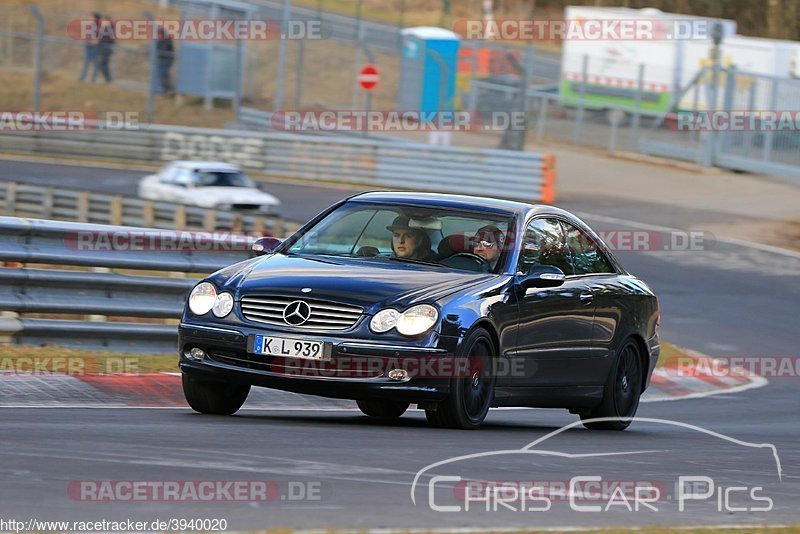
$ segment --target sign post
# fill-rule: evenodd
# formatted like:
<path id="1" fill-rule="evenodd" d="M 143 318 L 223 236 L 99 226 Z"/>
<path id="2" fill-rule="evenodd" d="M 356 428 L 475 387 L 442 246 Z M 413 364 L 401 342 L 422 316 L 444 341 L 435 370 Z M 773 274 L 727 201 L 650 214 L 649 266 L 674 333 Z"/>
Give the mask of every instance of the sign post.
<path id="1" fill-rule="evenodd" d="M 368 115 L 372 107 L 371 106 L 372 91 L 378 84 L 380 80 L 380 75 L 376 66 L 369 64 L 361 68 L 358 77 L 358 81 L 359 85 L 363 91 L 366 91 L 366 109 Z M 367 124 L 364 134 L 366 137 L 368 134 L 369 120 L 366 124 Z"/>

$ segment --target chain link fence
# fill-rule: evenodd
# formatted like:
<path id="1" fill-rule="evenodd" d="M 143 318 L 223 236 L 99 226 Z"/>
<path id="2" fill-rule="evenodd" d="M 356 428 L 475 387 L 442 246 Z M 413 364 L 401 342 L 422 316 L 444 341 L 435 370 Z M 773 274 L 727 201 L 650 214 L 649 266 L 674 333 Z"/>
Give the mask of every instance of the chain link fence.
<path id="1" fill-rule="evenodd" d="M 45 35 L 41 37 L 43 53 L 42 69 L 46 76 L 60 75 L 77 80 L 83 70 L 85 43 L 67 37 L 51 35 Z M 124 44 L 116 43 L 110 63 L 112 78 L 118 85 L 137 90 L 146 91 L 150 75 L 149 57 L 147 47 L 133 44 Z M 35 72 L 35 58 L 37 41 L 41 38 L 35 33 L 0 31 L 0 72 L 25 74 L 32 76 Z M 86 78 L 86 82 L 101 82 L 105 81 L 101 73 L 95 68 L 89 68 Z"/>

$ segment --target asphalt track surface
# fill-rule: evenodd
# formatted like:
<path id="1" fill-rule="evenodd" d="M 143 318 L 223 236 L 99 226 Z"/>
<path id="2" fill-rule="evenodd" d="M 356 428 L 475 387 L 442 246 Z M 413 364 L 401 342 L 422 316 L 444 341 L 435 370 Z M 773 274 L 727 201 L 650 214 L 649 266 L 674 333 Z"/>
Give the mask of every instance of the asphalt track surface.
<path id="1" fill-rule="evenodd" d="M 202 416 L 185 409 L 3 408 L 0 424 L 0 518 L 68 520 L 202 518 L 226 518 L 229 528 L 300 527 L 527 527 L 675 524 L 783 524 L 800 522 L 800 447 L 797 440 L 800 405 L 797 376 L 771 378 L 765 387 L 704 398 L 642 404 L 638 416 L 662 421 L 638 421 L 625 433 L 585 431 L 579 426 L 543 441 L 526 454 L 521 448 L 577 419 L 563 410 L 501 410 L 491 412 L 484 427 L 474 432 L 428 429 L 421 412 L 412 411 L 395 423 L 376 422 L 353 411 L 245 410 L 233 418 Z M 708 243 L 705 250 L 619 253 L 624 264 L 654 287 L 662 306 L 662 337 L 674 343 L 717 356 L 797 356 L 796 329 L 800 295 L 800 258 L 722 242 Z M 605 481 L 649 482 L 663 494 L 654 511 L 643 505 L 631 512 L 621 504 L 599 512 L 579 512 L 554 496 L 547 511 L 543 501 L 473 502 L 467 512 L 458 496 L 459 483 L 431 479 L 435 474 L 491 481 L 550 481 L 553 487 L 575 476 L 600 476 Z M 70 482 L 87 480 L 166 481 L 184 480 L 267 481 L 282 495 L 269 502 L 95 502 L 76 499 L 67 492 Z M 579 213 L 598 230 L 625 228 L 617 218 L 679 228 L 719 222 L 723 215 L 598 199 L 570 198 L 558 204 Z M 141 172 L 2 161 L 0 178 L 57 185 L 131 194 Z M 297 185 L 270 186 L 289 212 L 306 218 L 350 191 Z M 711 498 L 689 502 L 679 512 L 675 484 L 680 476 L 707 476 L 716 484 Z M 420 474 L 412 503 L 412 485 L 419 471 L 434 463 L 462 455 L 503 450 L 507 453 L 474 457 L 440 465 Z M 311 489 L 318 498 L 293 500 L 288 487 Z M 436 505 L 461 506 L 461 512 L 434 511 L 428 502 L 431 494 Z M 607 507 L 609 496 L 573 504 Z M 772 499 L 771 511 L 745 510 L 765 506 L 763 496 Z"/>

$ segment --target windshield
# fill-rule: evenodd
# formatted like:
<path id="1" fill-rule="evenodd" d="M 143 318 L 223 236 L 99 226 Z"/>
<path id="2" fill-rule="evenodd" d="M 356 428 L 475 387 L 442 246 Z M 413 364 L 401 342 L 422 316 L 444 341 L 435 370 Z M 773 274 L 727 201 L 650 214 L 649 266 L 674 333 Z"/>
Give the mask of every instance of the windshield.
<path id="1" fill-rule="evenodd" d="M 244 187 L 251 188 L 255 187 L 254 183 L 243 173 L 239 171 L 219 171 L 195 170 L 196 181 L 196 185 L 200 187 Z"/>
<path id="2" fill-rule="evenodd" d="M 374 261 L 401 261 L 411 264 L 426 264 L 456 269 L 483 272 L 498 272 L 504 260 L 505 240 L 513 217 L 467 211 L 411 206 L 391 206 L 350 202 L 329 214 L 284 251 L 296 255 L 330 255 L 370 259 Z"/>

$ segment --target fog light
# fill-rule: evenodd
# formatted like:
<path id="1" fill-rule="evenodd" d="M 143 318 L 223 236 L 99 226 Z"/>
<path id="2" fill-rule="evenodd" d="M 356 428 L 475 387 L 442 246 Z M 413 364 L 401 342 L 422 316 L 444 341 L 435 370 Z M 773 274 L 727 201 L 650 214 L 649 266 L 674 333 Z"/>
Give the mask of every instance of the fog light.
<path id="1" fill-rule="evenodd" d="M 205 351 L 198 347 L 194 347 L 188 351 L 187 357 L 196 360 L 200 360 L 205 359 L 206 355 Z"/>
<path id="2" fill-rule="evenodd" d="M 388 372 L 388 377 L 393 380 L 404 380 L 408 378 L 408 371 L 404 369 L 393 369 Z"/>

